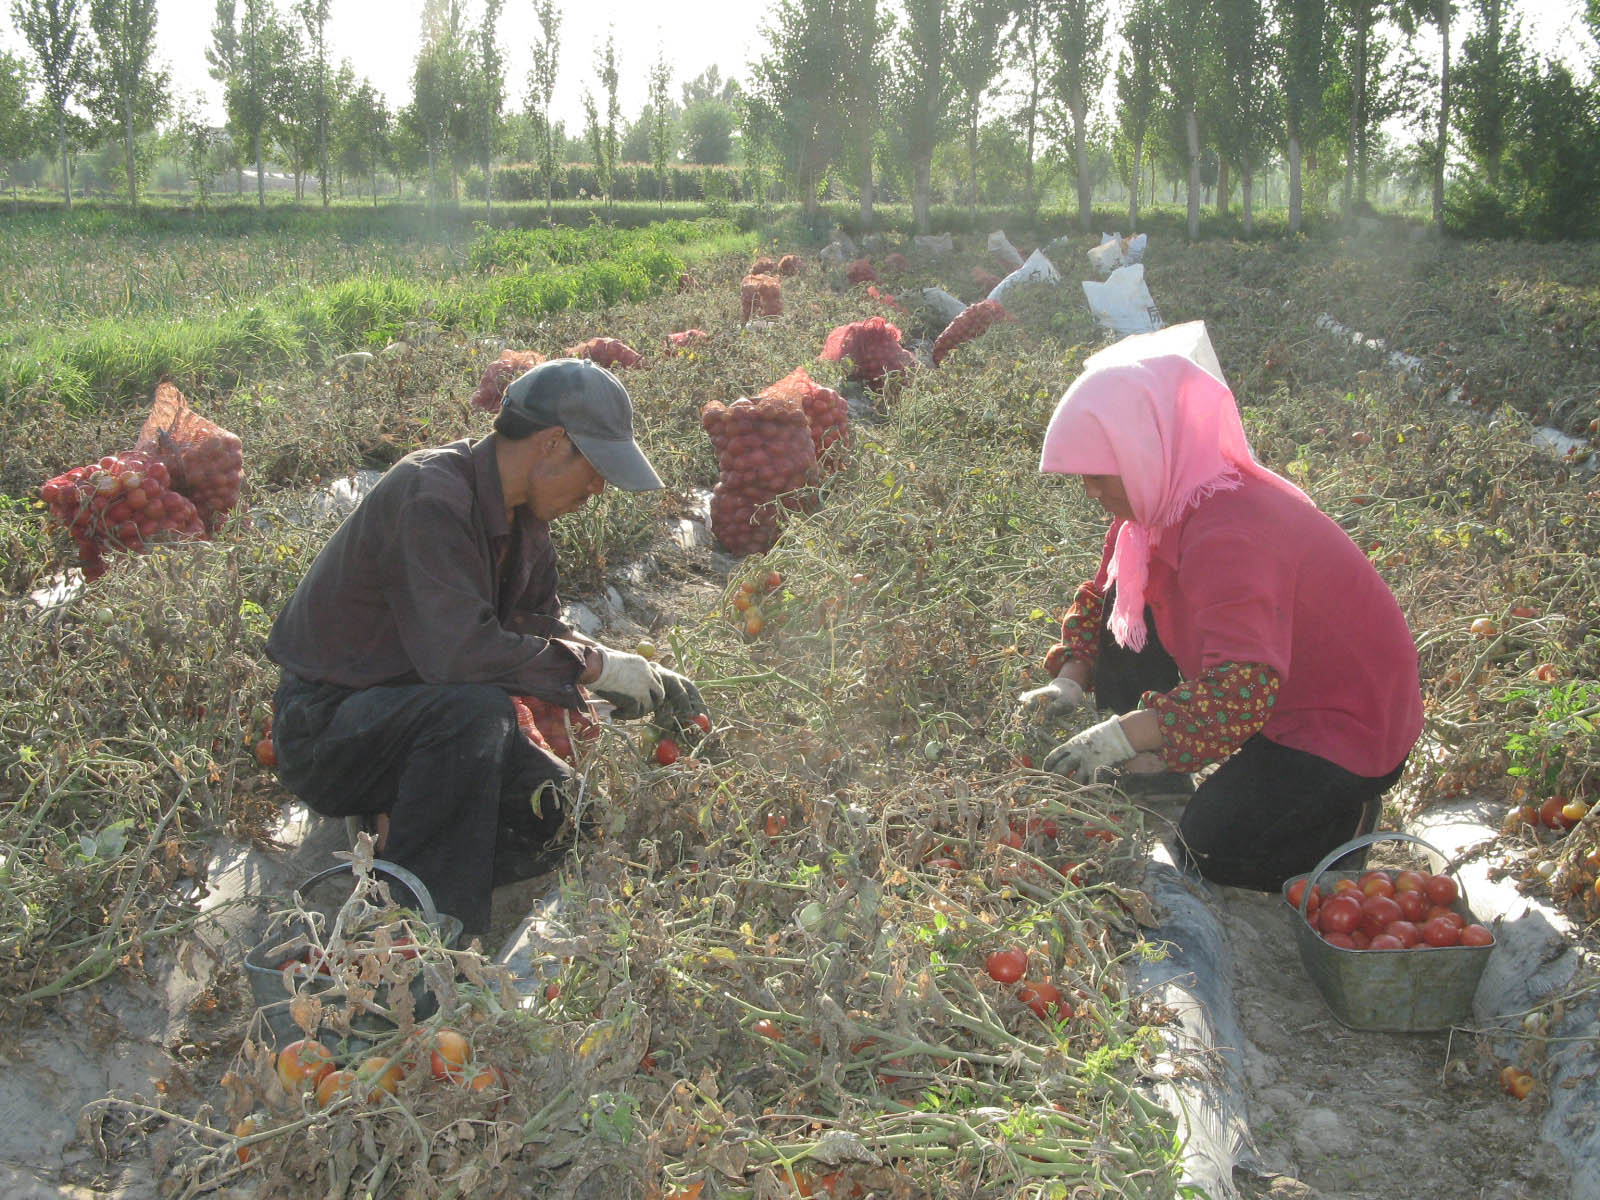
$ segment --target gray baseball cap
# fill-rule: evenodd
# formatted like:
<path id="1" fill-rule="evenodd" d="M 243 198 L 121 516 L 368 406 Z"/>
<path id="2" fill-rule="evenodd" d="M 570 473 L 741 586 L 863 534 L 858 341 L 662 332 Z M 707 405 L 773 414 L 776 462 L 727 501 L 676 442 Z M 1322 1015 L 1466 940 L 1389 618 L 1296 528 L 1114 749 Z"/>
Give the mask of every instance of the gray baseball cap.
<path id="1" fill-rule="evenodd" d="M 516 424 L 533 430 L 561 426 L 586 459 L 611 484 L 628 492 L 663 488 L 663 483 L 634 439 L 631 401 L 622 383 L 608 370 L 587 359 L 565 358 L 547 361 L 532 368 L 508 385 L 502 400 L 502 417 L 517 417 Z"/>

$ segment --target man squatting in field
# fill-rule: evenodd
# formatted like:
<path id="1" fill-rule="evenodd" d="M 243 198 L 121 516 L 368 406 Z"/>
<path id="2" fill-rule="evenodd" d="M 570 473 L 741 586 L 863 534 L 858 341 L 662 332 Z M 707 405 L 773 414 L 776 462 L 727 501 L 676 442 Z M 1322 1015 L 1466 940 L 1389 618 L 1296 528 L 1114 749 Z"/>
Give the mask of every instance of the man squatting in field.
<path id="1" fill-rule="evenodd" d="M 492 887 L 527 878 L 548 866 L 571 802 L 569 766 L 522 735 L 510 697 L 528 694 L 576 711 L 586 707 L 579 683 L 632 719 L 667 706 L 685 720 L 705 709 L 691 681 L 639 656 L 604 647 L 559 620 L 556 555 L 547 523 L 577 510 L 610 483 L 629 492 L 660 488 L 662 483 L 634 439 L 631 400 L 614 374 L 585 359 L 558 359 L 536 366 L 508 386 L 490 436 L 411 453 L 391 468 L 324 546 L 273 625 L 266 654 L 282 668 L 274 724 L 280 780 L 313 810 L 330 817 L 388 815 L 381 855 L 418 875 L 440 911 L 458 917 L 469 934 L 488 929 Z"/>
<path id="2" fill-rule="evenodd" d="M 1275 891 L 1292 874 L 1309 871 L 1332 848 L 1376 826 L 1385 793 L 1398 779 L 1423 723 L 1417 652 L 1399 604 L 1364 554 L 1300 489 L 1255 461 L 1229 387 L 1189 357 L 1171 351 L 1182 336 L 1172 330 L 1129 338 L 1091 357 L 1051 417 L 1043 442 L 1040 471 L 1080 475 L 1086 492 L 1113 516 L 1097 575 L 1079 588 L 1045 664 L 1054 681 L 1023 696 L 1024 703 L 1059 714 L 1078 708 L 1092 687 L 1097 706 L 1114 714 L 1054 749 L 1044 768 L 1091 780 L 1100 767 L 1120 767 L 1129 790 L 1174 791 L 1169 784 L 1149 786 L 1149 773 L 1174 772 L 1181 792 L 1194 789 L 1189 773 L 1220 763 L 1189 800 L 1180 822 L 1178 842 L 1190 865 L 1220 884 Z"/>

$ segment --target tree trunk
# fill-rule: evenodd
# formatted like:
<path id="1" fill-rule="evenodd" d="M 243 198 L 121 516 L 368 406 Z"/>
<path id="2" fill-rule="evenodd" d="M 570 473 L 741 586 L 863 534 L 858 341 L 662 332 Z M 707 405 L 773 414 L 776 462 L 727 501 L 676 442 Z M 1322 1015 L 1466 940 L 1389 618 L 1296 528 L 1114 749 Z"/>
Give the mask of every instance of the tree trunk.
<path id="1" fill-rule="evenodd" d="M 321 178 L 322 205 L 325 212 L 330 206 L 326 130 L 326 121 L 325 117 L 319 122 L 319 159 Z M 326 107 L 324 96 L 324 108 Z"/>
<path id="2" fill-rule="evenodd" d="M 1450 106 L 1450 0 L 1438 0 L 1438 18 L 1442 39 L 1440 108 L 1437 152 L 1434 167 L 1432 206 L 1433 223 L 1436 233 L 1442 235 L 1444 230 L 1444 192 Z"/>
<path id="3" fill-rule="evenodd" d="M 1199 233 L 1200 209 L 1200 147 L 1197 114 L 1192 105 L 1185 114 L 1185 130 L 1189 159 L 1187 209 L 1187 236 L 1190 241 L 1197 241 Z"/>
<path id="4" fill-rule="evenodd" d="M 1298 135 L 1291 134 L 1288 140 L 1288 192 L 1289 230 L 1292 235 L 1300 232 L 1302 221 L 1301 148 Z"/>
<path id="5" fill-rule="evenodd" d="M 1026 152 L 1024 168 L 1025 198 L 1025 208 L 1030 222 L 1035 220 L 1037 213 L 1037 198 L 1035 192 L 1034 163 L 1036 144 L 1036 131 L 1040 89 L 1039 73 L 1036 62 L 1031 74 L 1031 87 L 1029 104 L 1026 111 Z"/>
<path id="6" fill-rule="evenodd" d="M 262 159 L 260 134 L 259 129 L 252 133 L 253 154 L 256 167 L 258 187 L 258 208 L 265 210 L 265 193 L 264 172 Z"/>
<path id="7" fill-rule="evenodd" d="M 978 138 L 976 105 L 973 110 L 966 124 L 966 140 L 969 164 L 969 210 L 976 229 L 977 201 L 977 174 Z"/>
<path id="8" fill-rule="evenodd" d="M 427 212 L 432 215 L 435 209 L 436 193 L 436 168 L 435 149 L 430 138 L 427 149 L 428 183 Z"/>
<path id="9" fill-rule="evenodd" d="M 872 150 L 872 127 L 868 123 L 865 128 L 858 131 L 858 153 L 861 158 L 859 187 L 860 195 L 860 217 L 861 227 L 864 233 L 872 231 L 874 195 L 874 188 Z"/>
<path id="10" fill-rule="evenodd" d="M 72 207 L 72 197 L 70 169 L 64 121 L 64 112 L 57 112 L 57 141 L 63 173 L 63 184 L 66 208 L 69 212 Z"/>
<path id="11" fill-rule="evenodd" d="M 931 150 L 917 156 L 914 166 L 914 217 L 918 233 L 925 235 L 930 234 L 931 200 L 931 160 L 932 154 Z"/>
<path id="12" fill-rule="evenodd" d="M 1240 167 L 1243 233 L 1247 239 L 1253 235 L 1253 219 L 1252 196 L 1253 185 L 1251 165 L 1247 156 Z"/>
<path id="13" fill-rule="evenodd" d="M 1219 155 L 1217 193 L 1217 211 L 1219 216 L 1226 216 L 1230 210 L 1229 160 L 1225 157 Z"/>
<path id="14" fill-rule="evenodd" d="M 1075 166 L 1080 229 L 1086 233 L 1092 228 L 1092 190 L 1089 176 L 1086 143 L 1086 107 L 1080 102 L 1072 104 L 1074 162 Z"/>
<path id="15" fill-rule="evenodd" d="M 1129 191 L 1129 208 L 1128 213 L 1129 235 L 1131 236 L 1137 231 L 1138 221 L 1138 205 L 1139 187 L 1143 169 L 1142 158 L 1142 136 L 1133 142 L 1133 170 L 1130 174 L 1131 184 Z"/>
<path id="16" fill-rule="evenodd" d="M 131 95 L 125 95 L 123 103 L 124 129 L 124 141 L 128 182 L 130 211 L 137 211 L 137 180 L 134 141 L 134 118 Z"/>
<path id="17" fill-rule="evenodd" d="M 1353 215 L 1354 179 L 1365 109 L 1367 22 L 1360 21 L 1357 31 L 1349 125 L 1347 159 L 1342 198 L 1343 216 L 1348 219 Z"/>

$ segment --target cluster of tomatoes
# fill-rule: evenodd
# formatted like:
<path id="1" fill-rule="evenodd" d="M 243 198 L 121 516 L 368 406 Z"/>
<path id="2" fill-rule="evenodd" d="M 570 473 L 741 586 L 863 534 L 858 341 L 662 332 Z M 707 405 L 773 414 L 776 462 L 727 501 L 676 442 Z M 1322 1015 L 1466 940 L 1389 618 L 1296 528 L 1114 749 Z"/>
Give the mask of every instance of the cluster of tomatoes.
<path id="1" fill-rule="evenodd" d="M 45 482 L 39 492 L 53 519 L 71 532 L 87 576 L 95 579 L 106 569 L 105 553 L 119 548 L 137 552 L 160 540 L 206 537 L 206 526 L 194 502 L 172 487 L 170 469 L 160 458 L 143 452 L 131 451 L 101 458 L 96 463 L 72 469 Z"/>
<path id="2" fill-rule="evenodd" d="M 1374 868 L 1353 879 L 1340 877 L 1325 894 L 1320 885 L 1312 885 L 1309 898 L 1305 896 L 1306 878 L 1295 879 L 1285 891 L 1286 901 L 1298 910 L 1305 899 L 1306 920 L 1330 945 L 1349 950 L 1400 950 L 1490 946 L 1495 937 L 1484 925 L 1472 923 L 1453 907 L 1460 894 L 1453 877 L 1413 870 L 1388 871 Z"/>
<path id="3" fill-rule="evenodd" d="M 576 757 L 573 740 L 590 741 L 599 736 L 599 725 L 584 711 L 574 710 L 531 696 L 513 696 L 512 701 L 519 727 L 528 740 L 567 762 L 576 765 Z"/>
<path id="4" fill-rule="evenodd" d="M 1019 947 L 990 952 L 985 961 L 985 968 L 990 978 L 999 983 L 1016 986 L 1015 998 L 1042 1019 L 1056 1023 L 1071 1018 L 1074 1012 L 1071 1003 L 1063 999 L 1060 989 L 1053 982 L 1026 979 L 1030 962 L 1028 953 Z"/>
<path id="5" fill-rule="evenodd" d="M 819 481 L 816 454 L 806 413 L 800 401 L 791 397 L 738 398 L 731 406 L 715 400 L 702 407 L 701 420 L 717 454 L 720 475 L 711 500 L 711 528 L 727 551 L 738 556 L 764 552 L 777 542 L 785 510 L 804 510 L 815 502 L 810 490 Z"/>
<path id="6" fill-rule="evenodd" d="M 392 1056 L 374 1055 L 341 1063 L 330 1048 L 319 1040 L 303 1039 L 288 1043 L 275 1057 L 275 1071 L 284 1091 L 307 1105 L 324 1108 L 347 1096 L 372 1106 L 397 1093 L 401 1081 L 425 1068 L 433 1081 L 474 1093 L 507 1091 L 507 1076 L 494 1064 L 475 1062 L 473 1048 L 465 1035 L 446 1027 L 415 1041 Z M 234 1127 L 235 1137 L 244 1138 L 266 1131 L 266 1118 L 255 1113 Z M 244 1144 L 236 1150 L 240 1163 L 249 1162 L 252 1147 Z"/>
<path id="7" fill-rule="evenodd" d="M 1512 809 L 1508 825 L 1513 827 L 1527 825 L 1538 826 L 1564 833 L 1578 824 L 1590 811 L 1591 805 L 1585 800 L 1558 795 L 1553 795 L 1536 806 L 1532 804 L 1519 804 Z"/>
<path id="8" fill-rule="evenodd" d="M 750 639 L 759 636 L 766 627 L 767 619 L 761 607 L 764 598 L 780 592 L 783 582 L 781 573 L 773 569 L 752 578 L 747 578 L 738 584 L 729 603 L 733 621 Z"/>

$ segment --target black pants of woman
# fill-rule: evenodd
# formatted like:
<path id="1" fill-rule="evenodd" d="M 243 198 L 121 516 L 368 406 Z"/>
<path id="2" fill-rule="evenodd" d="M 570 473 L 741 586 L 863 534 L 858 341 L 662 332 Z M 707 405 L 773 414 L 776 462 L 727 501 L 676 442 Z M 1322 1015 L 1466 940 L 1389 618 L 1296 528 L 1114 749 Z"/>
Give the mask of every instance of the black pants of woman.
<path id="1" fill-rule="evenodd" d="M 285 671 L 275 697 L 274 733 L 280 781 L 314 811 L 334 818 L 388 812 L 391 820 L 382 857 L 412 871 L 428 889 L 438 911 L 458 917 L 469 935 L 488 931 L 492 889 L 548 870 L 562 850 L 551 842 L 565 820 L 571 768 L 522 736 L 508 692 L 481 684 L 385 686 L 359 690 L 301 680 Z"/>
<path id="2" fill-rule="evenodd" d="M 1399 779 L 1404 763 L 1382 778 L 1361 777 L 1315 754 L 1280 745 L 1258 733 L 1250 738 L 1200 785 L 1184 810 L 1178 829 L 1179 847 L 1189 866 L 1214 883 L 1276 892 L 1287 877 L 1311 871 L 1330 850 L 1356 836 L 1373 831 L 1381 814 L 1382 796 Z M 1119 645 L 1103 626 L 1095 671 L 1094 693 L 1097 707 L 1117 713 L 1132 712 L 1144 691 L 1165 691 L 1179 683 L 1178 666 L 1158 641 L 1151 612 L 1146 610 L 1148 638 L 1143 650 L 1135 652 Z M 1364 850 L 1341 859 L 1342 869 L 1355 869 L 1365 862 Z M 1113 597 L 1107 597 L 1105 611 L 1109 613 Z"/>

